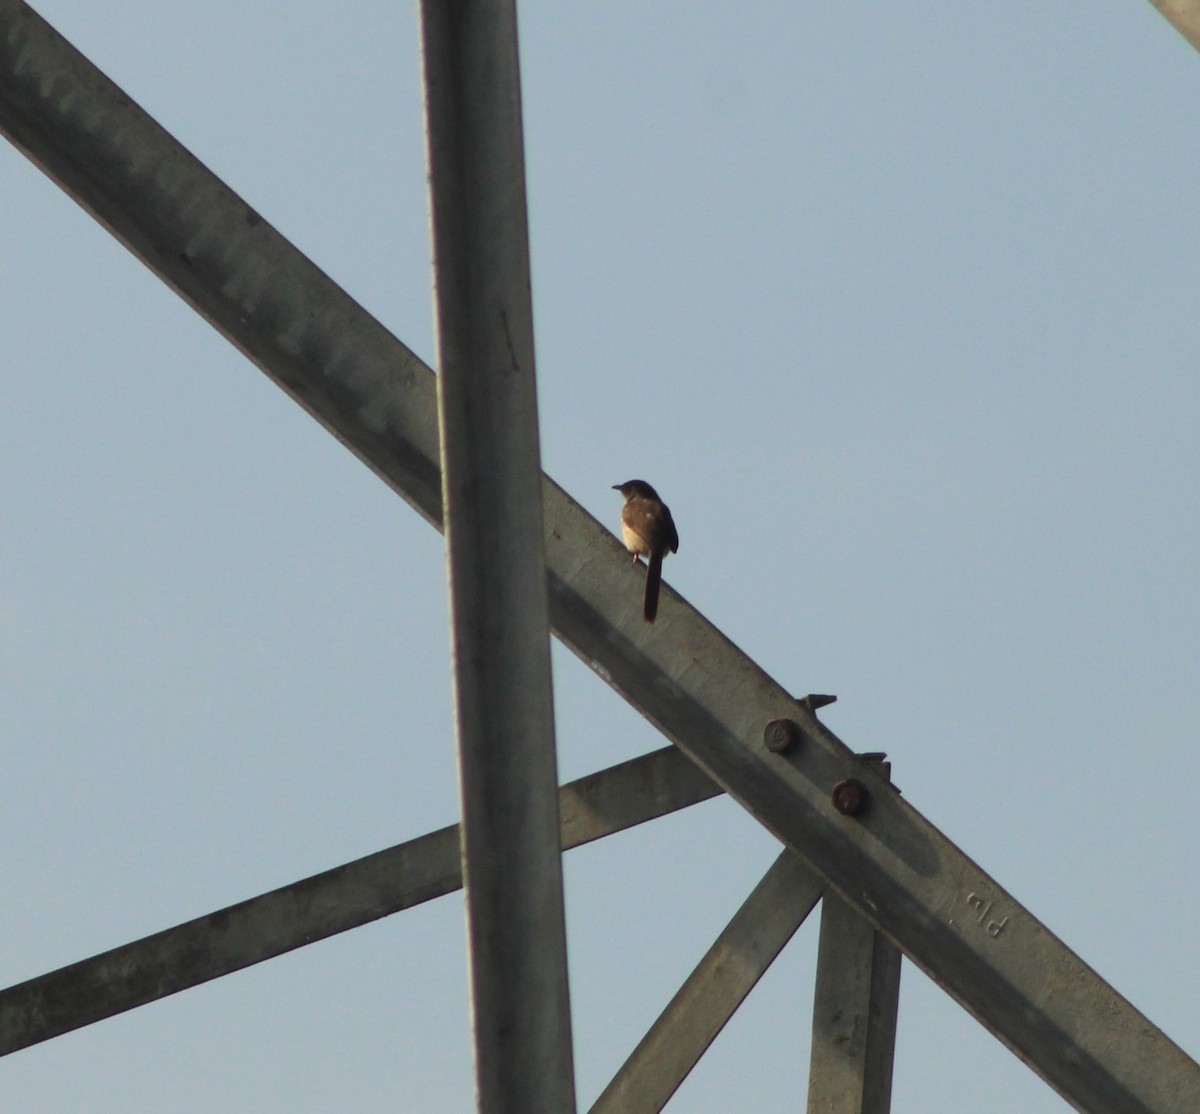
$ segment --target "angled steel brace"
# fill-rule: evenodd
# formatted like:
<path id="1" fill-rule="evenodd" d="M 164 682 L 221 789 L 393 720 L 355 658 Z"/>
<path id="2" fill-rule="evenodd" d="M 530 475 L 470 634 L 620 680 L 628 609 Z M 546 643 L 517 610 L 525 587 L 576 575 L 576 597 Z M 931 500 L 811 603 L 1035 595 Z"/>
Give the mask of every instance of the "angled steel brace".
<path id="1" fill-rule="evenodd" d="M 1196 49 L 1200 51 L 1200 0 L 1150 0 L 1160 12 Z"/>
<path id="2" fill-rule="evenodd" d="M 690 1071 L 820 899 L 822 883 L 791 850 L 785 848 L 592 1107 L 589 1114 L 655 1114 L 663 1108 Z"/>
<path id="3" fill-rule="evenodd" d="M 0 1056 L 18 1050 L 446 894 L 461 888 L 459 830 L 456 824 L 0 991 Z M 721 794 L 719 788 L 677 750 L 669 747 L 574 781 L 560 789 L 563 848 L 570 849 Z"/>
<path id="4" fill-rule="evenodd" d="M 638 578 L 612 534 L 546 478 L 544 511 L 552 620 L 558 636 L 772 832 L 798 852 L 850 904 L 1078 1108 L 1097 1114 L 1171 1113 L 1200 1105 L 1200 1068 L 873 772 L 762 670 L 676 594 L 665 588 L 658 623 L 648 629 L 637 613 Z M 22 2 L 0 0 L 0 129 L 333 433 L 433 522 L 440 516 L 433 373 L 169 136 Z M 851 784 L 863 805 L 854 816 L 834 804 L 833 788 Z M 768 744 L 763 731 L 771 722 L 791 722 L 791 749 Z"/>

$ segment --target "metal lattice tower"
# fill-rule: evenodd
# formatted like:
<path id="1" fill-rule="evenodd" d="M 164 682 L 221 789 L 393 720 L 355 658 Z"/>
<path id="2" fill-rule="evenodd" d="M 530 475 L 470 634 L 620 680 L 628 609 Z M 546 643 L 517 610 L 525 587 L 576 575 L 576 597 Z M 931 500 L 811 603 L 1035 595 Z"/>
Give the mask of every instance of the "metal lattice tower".
<path id="1" fill-rule="evenodd" d="M 785 848 L 592 1108 L 595 1112 L 660 1110 L 817 902 L 822 904 L 809 1095 L 809 1111 L 887 1111 L 902 956 L 920 967 L 1079 1110 L 1167 1114 L 1200 1107 L 1200 1068 L 894 790 L 882 755 L 855 755 L 816 718 L 827 697 L 794 698 L 681 598 L 668 591 L 660 624 L 649 631 L 627 607 L 631 573 L 615 538 L 539 470 L 514 5 L 425 1 L 423 12 L 438 291 L 442 400 L 434 374 L 21 2 L 0 0 L 0 130 L 431 523 L 449 526 L 465 822 L 142 939 L 0 992 L 0 1053 L 7 1054 L 436 897 L 467 884 L 481 1110 L 574 1110 L 558 840 L 567 849 L 727 792 Z M 675 745 L 557 788 L 549 700 L 548 627 Z M 1200 3 L 1155 4 L 1200 48 Z M 482 551 L 494 559 L 488 575 L 480 577 Z"/>

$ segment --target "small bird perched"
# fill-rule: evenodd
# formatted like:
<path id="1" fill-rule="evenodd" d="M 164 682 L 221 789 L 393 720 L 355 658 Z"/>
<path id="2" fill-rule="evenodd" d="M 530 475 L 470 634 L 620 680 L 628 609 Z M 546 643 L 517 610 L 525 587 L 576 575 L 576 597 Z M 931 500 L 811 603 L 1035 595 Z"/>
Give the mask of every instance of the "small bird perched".
<path id="1" fill-rule="evenodd" d="M 643 613 L 646 623 L 653 623 L 656 618 L 663 560 L 668 552 L 678 552 L 679 539 L 669 508 L 663 503 L 654 489 L 644 481 L 636 479 L 612 486 L 623 494 L 625 501 L 622 511 L 622 537 L 627 550 L 633 554 L 635 564 L 640 556 L 646 557 L 648 564 Z"/>

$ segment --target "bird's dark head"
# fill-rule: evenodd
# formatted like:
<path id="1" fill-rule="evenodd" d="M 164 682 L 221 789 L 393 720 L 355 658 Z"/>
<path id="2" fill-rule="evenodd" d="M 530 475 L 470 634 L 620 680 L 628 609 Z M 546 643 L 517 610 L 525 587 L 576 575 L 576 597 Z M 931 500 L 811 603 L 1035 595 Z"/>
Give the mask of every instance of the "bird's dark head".
<path id="1" fill-rule="evenodd" d="M 659 498 L 655 490 L 643 480 L 634 479 L 613 486 L 614 489 L 620 491 L 627 500 L 632 497 L 640 497 L 658 500 Z"/>

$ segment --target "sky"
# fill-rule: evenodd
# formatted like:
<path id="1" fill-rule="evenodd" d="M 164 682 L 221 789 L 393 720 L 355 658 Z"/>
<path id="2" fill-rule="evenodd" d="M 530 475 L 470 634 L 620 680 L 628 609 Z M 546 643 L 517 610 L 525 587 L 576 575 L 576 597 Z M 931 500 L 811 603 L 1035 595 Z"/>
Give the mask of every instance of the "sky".
<path id="1" fill-rule="evenodd" d="M 627 3 L 585 6 L 525 0 L 520 15 L 542 454 L 545 471 L 615 530 L 621 480 L 647 478 L 670 504 L 682 541 L 665 578 L 792 693 L 837 693 L 822 720 L 854 750 L 887 752 L 906 798 L 1191 1055 L 1200 1054 L 1194 865 L 1200 768 L 1197 413 L 1200 409 L 1200 135 L 1195 126 L 1200 57 L 1144 0 L 854 5 Z M 443 539 L 13 148 L 0 144 L 0 328 L 5 338 L 0 415 L 0 880 L 0 986 L 17 982 L 454 822 L 457 806 Z M 425 361 L 435 360 L 416 5 L 42 0 L 34 8 Z M 473 1097 L 462 897 L 456 894 L 13 1055 L 0 1064 L 0 1104 L 6 1112 L 471 1110 Z M 564 867 L 579 1108 L 587 1108 L 776 856 L 779 845 L 734 803 L 722 798 L 568 854 Z M 803 1108 L 818 925 L 811 916 L 668 1106 L 670 1114 Z M 1049 1114 L 1069 1107 L 912 965 L 902 973 L 893 1110 L 941 1114 L 978 1100 L 993 1110 Z M 559 770 L 564 781 L 662 746 L 661 737 L 570 654 L 554 647 Z"/>

